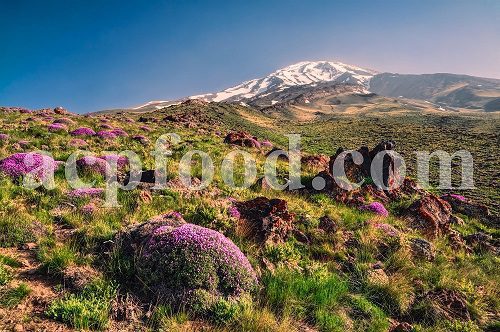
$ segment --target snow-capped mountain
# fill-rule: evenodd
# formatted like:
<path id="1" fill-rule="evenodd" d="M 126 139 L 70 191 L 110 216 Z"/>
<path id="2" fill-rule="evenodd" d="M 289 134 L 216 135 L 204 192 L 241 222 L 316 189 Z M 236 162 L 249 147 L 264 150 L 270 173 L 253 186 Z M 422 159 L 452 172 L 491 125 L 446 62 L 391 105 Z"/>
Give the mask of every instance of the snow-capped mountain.
<path id="1" fill-rule="evenodd" d="M 281 91 L 294 86 L 307 85 L 330 82 L 356 84 L 368 88 L 369 80 L 378 72 L 371 70 L 362 68 L 338 62 L 322 61 L 304 61 L 285 67 L 274 72 L 265 77 L 251 80 L 217 93 L 200 95 L 189 97 L 195 99 L 202 99 L 208 101 L 221 101 L 234 102 L 246 100 L 264 96 L 268 94 Z"/>

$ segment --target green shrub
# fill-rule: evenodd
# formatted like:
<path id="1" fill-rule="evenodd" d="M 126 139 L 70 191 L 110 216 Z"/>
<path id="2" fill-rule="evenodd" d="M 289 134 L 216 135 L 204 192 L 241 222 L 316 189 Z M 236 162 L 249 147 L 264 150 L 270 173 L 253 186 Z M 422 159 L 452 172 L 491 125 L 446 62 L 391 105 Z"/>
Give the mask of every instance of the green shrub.
<path id="1" fill-rule="evenodd" d="M 3 286 L 9 283 L 12 278 L 12 274 L 10 272 L 6 267 L 6 266 L 1 263 L 0 264 L 0 286 Z"/>

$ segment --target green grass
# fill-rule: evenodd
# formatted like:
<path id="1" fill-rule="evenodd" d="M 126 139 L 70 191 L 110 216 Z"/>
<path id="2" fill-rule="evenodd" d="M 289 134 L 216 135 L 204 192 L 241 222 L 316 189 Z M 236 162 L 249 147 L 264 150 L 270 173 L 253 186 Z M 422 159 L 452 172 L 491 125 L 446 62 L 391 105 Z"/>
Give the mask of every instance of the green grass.
<path id="1" fill-rule="evenodd" d="M 116 293 L 116 287 L 103 280 L 97 280 L 84 288 L 82 292 L 78 294 L 71 294 L 61 299 L 54 301 L 49 307 L 46 314 L 50 318 L 61 321 L 77 329 L 104 330 L 108 324 L 111 302 Z"/>
<path id="2" fill-rule="evenodd" d="M 12 287 L 0 288 L 0 306 L 8 308 L 14 307 L 21 303 L 31 292 L 31 290 L 27 284 L 22 283 L 16 287 L 10 288 Z"/>

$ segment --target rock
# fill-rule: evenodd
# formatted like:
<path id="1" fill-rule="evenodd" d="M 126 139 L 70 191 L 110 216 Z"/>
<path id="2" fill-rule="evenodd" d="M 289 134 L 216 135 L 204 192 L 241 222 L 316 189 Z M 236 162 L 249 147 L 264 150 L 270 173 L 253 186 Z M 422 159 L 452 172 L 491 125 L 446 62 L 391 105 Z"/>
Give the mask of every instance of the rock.
<path id="1" fill-rule="evenodd" d="M 370 284 L 383 285 L 385 285 L 389 283 L 389 278 L 383 269 L 379 268 L 375 269 L 373 269 L 368 271 L 367 280 Z"/>
<path id="2" fill-rule="evenodd" d="M 13 329 L 14 332 L 23 332 L 24 330 L 24 328 L 22 324 L 16 324 Z"/>
<path id="3" fill-rule="evenodd" d="M 428 194 L 411 205 L 405 213 L 405 218 L 407 221 L 410 228 L 420 230 L 431 238 L 433 238 L 447 234 L 450 232 L 450 226 L 451 206 L 445 201 L 431 194 Z"/>
<path id="4" fill-rule="evenodd" d="M 329 164 L 329 159 L 327 156 L 323 155 L 311 155 L 307 156 L 302 156 L 301 159 L 301 164 L 312 168 L 323 169 L 327 169 L 327 168 Z"/>
<path id="5" fill-rule="evenodd" d="M 476 251 L 489 251 L 497 255 L 500 255 L 500 245 L 498 240 L 494 240 L 492 236 L 488 234 L 481 232 L 471 234 L 464 237 L 463 238 L 466 244 L 472 247 Z"/>
<path id="6" fill-rule="evenodd" d="M 338 226 L 335 221 L 331 218 L 325 215 L 319 219 L 319 228 L 326 232 L 328 234 L 332 234 L 338 231 Z"/>
<path id="7" fill-rule="evenodd" d="M 415 257 L 427 260 L 428 261 L 433 261 L 435 258 L 436 254 L 434 245 L 430 242 L 426 240 L 418 238 L 415 238 L 410 240 L 410 248 L 413 255 Z"/>
<path id="8" fill-rule="evenodd" d="M 393 320 L 391 320 L 389 330 L 389 332 L 412 332 L 413 330 L 413 326 L 410 324 L 406 322 L 400 322 Z"/>
<path id="9" fill-rule="evenodd" d="M 285 200 L 277 199 L 272 199 L 270 200 L 264 197 L 259 197 L 245 202 L 235 203 L 236 206 L 241 213 L 241 217 L 244 221 L 248 222 L 251 229 L 251 234 L 257 237 L 260 242 L 270 242 L 277 243 L 284 242 L 288 235 L 293 229 L 294 214 L 290 213 L 288 210 L 287 202 Z"/>
<path id="10" fill-rule="evenodd" d="M 423 296 L 423 301 L 427 302 L 430 306 L 425 310 L 428 310 L 423 317 L 438 320 L 442 319 L 449 320 L 470 320 L 471 316 L 467 304 L 465 296 L 460 292 L 453 290 L 441 289 L 428 292 Z"/>
<path id="11" fill-rule="evenodd" d="M 484 222 L 494 226 L 499 227 L 498 218 L 497 218 L 491 214 L 487 206 L 480 204 L 472 202 L 464 197 L 459 195 L 451 194 L 447 194 L 440 197 L 449 203 L 453 211 L 467 216 L 469 217 L 478 219 Z"/>
<path id="12" fill-rule="evenodd" d="M 237 131 L 239 132 L 232 132 L 228 133 L 224 139 L 224 143 L 241 146 L 248 147 L 253 147 L 261 149 L 260 148 L 260 143 L 257 139 L 257 138 L 250 135 L 249 133 L 241 131 Z"/>

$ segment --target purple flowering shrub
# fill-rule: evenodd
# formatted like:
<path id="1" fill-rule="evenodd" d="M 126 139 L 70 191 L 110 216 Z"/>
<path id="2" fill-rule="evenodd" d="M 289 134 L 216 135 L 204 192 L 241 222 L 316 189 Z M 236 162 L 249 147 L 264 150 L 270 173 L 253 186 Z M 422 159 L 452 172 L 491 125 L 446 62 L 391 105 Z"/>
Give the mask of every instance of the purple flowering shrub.
<path id="1" fill-rule="evenodd" d="M 48 130 L 51 132 L 64 132 L 68 130 L 67 126 L 65 124 L 61 123 L 53 123 L 48 126 Z"/>
<path id="2" fill-rule="evenodd" d="M 124 137 L 125 137 L 129 136 L 127 132 L 126 133 L 123 129 L 117 128 L 110 131 L 117 136 Z"/>
<path id="3" fill-rule="evenodd" d="M 99 131 L 98 133 L 97 131 L 97 136 L 102 139 L 113 139 L 117 137 L 117 136 L 114 132 L 110 131 Z"/>
<path id="4" fill-rule="evenodd" d="M 172 298 L 178 301 L 193 294 L 198 289 L 204 290 L 213 296 L 221 295 L 225 297 L 238 296 L 245 292 L 251 291 L 255 288 L 257 281 L 255 273 L 246 257 L 233 242 L 220 233 L 213 230 L 192 224 L 184 224 L 178 227 L 173 227 L 167 224 L 155 229 L 144 247 L 141 255 L 139 272 L 152 288 L 162 292 L 172 293 Z M 189 299 L 195 303 L 198 299 Z"/>
<path id="5" fill-rule="evenodd" d="M 44 180 L 49 174 L 53 173 L 56 167 L 54 159 L 48 156 L 37 153 L 16 153 L 6 158 L 0 160 L 0 171 L 13 179 L 18 179 L 30 173 L 40 180 Z"/>
<path id="6" fill-rule="evenodd" d="M 135 263 L 134 274 L 144 285 L 144 291 L 177 308 L 184 306 L 195 312 L 199 312 L 200 307 L 209 307 L 212 302 L 219 299 L 236 298 L 246 293 L 254 291 L 257 286 L 257 279 L 256 274 L 246 257 L 232 241 L 220 233 L 213 230 L 185 222 L 179 213 L 172 212 L 154 218 L 143 224 L 139 225 L 120 235 L 115 242 L 121 245 L 122 253 Z"/>
<path id="7" fill-rule="evenodd" d="M 378 202 L 373 202 L 371 203 L 360 207 L 361 210 L 372 212 L 380 216 L 382 216 L 387 217 L 389 213 L 388 212 L 382 203 Z"/>
<path id="8" fill-rule="evenodd" d="M 9 135 L 7 134 L 1 133 L 0 136 L 0 141 L 5 141 L 9 140 Z"/>
<path id="9" fill-rule="evenodd" d="M 104 175 L 106 174 L 107 169 L 111 169 L 111 163 L 116 163 L 118 170 L 122 170 L 127 166 L 129 161 L 127 157 L 114 154 L 108 154 L 110 155 L 98 156 L 100 157 L 92 156 L 85 156 L 77 160 L 76 163 L 77 168 L 86 171 L 98 173 Z"/>
<path id="10" fill-rule="evenodd" d="M 446 194 L 441 197 L 444 199 L 445 199 L 449 197 L 450 197 L 459 201 L 464 202 L 466 201 L 466 198 L 464 196 L 456 194 Z"/>
<path id="11" fill-rule="evenodd" d="M 76 136 L 92 136 L 96 135 L 96 133 L 93 129 L 85 127 L 80 127 L 70 132 L 71 135 Z"/>
<path id="12" fill-rule="evenodd" d="M 99 197 L 103 195 L 104 193 L 104 189 L 102 188 L 79 188 L 71 191 L 67 193 L 67 197 L 76 199 L 80 198 L 84 198 Z"/>
<path id="13" fill-rule="evenodd" d="M 84 156 L 76 161 L 76 165 L 78 169 L 89 172 L 93 172 L 98 173 L 103 175 L 106 173 L 106 169 L 109 167 L 107 162 L 103 159 L 97 157 L 91 156 Z"/>

